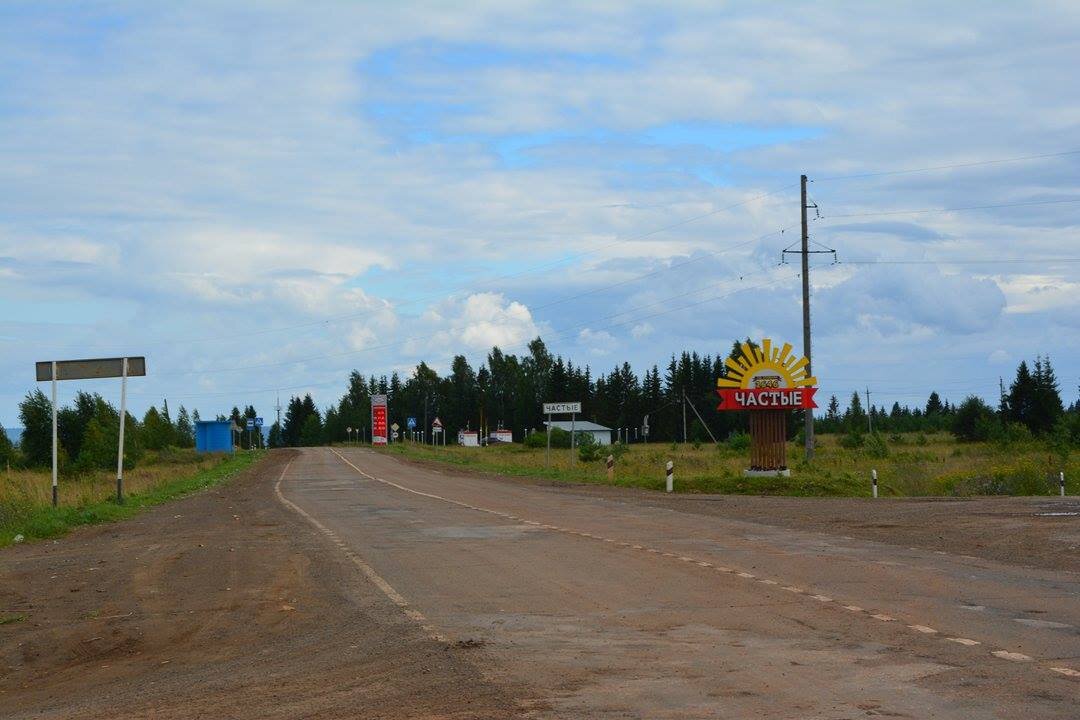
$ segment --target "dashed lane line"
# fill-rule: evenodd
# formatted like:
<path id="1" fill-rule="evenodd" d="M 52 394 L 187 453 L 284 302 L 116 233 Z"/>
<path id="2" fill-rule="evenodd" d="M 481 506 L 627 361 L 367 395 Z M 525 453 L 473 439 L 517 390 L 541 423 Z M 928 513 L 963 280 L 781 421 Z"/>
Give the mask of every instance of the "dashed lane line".
<path id="1" fill-rule="evenodd" d="M 274 487 L 275 494 L 281 503 L 301 516 L 332 541 L 354 565 L 358 567 L 362 573 L 366 577 L 411 620 L 419 625 L 430 638 L 441 643 L 449 643 L 449 639 L 437 631 L 420 611 L 413 608 L 401 594 L 348 546 L 336 533 L 283 495 L 280 485 L 292 463 L 291 459 L 283 469 Z"/>
<path id="2" fill-rule="evenodd" d="M 615 540 L 591 533 L 527 520 L 514 515 L 473 505 L 434 494 L 421 491 L 366 473 L 338 452 L 332 449 L 333 453 L 361 476 L 415 495 L 429 498 L 468 509 L 522 522 L 556 532 L 592 539 L 665 557 L 735 575 L 764 584 L 778 586 L 783 590 L 796 594 L 802 594 L 824 604 L 837 602 L 831 597 L 812 593 L 796 586 L 784 586 L 779 581 L 761 578 L 749 573 L 649 547 Z M 989 654 L 1001 659 L 1017 662 L 1035 662 L 1034 658 L 1022 653 L 997 649 Z M 894 622 L 897 618 L 883 613 L 871 613 L 860 606 L 839 604 L 843 609 L 856 613 L 866 613 L 868 617 L 884 622 Z M 983 645 L 980 641 L 961 637 L 942 637 L 947 641 L 970 647 Z M 910 624 L 906 628 L 924 635 L 937 635 L 939 631 L 926 625 Z M 1072 678 L 1080 678 L 1080 671 L 1065 667 L 1048 668 L 1059 675 Z M 319 526 L 316 521 L 297 507 L 293 507 Z M 425 631 L 435 632 L 425 625 Z M 947 554 L 939 550 L 937 554 Z M 282 497 L 283 502 L 290 503 Z"/>

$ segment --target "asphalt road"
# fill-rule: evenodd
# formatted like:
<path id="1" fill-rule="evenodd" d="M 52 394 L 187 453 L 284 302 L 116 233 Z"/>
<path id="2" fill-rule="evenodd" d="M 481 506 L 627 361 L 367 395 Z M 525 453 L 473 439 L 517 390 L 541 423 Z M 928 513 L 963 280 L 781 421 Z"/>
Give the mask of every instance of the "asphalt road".
<path id="1" fill-rule="evenodd" d="M 344 559 L 430 641 L 454 648 L 471 648 L 483 682 L 513 689 L 520 713 L 541 717 L 598 718 L 853 718 L 879 715 L 918 718 L 1076 718 L 1080 713 L 1080 578 L 1071 571 L 1029 567 L 842 536 L 696 514 L 561 490 L 439 472 L 367 450 L 306 449 L 282 471 L 274 487 L 278 501 L 322 538 L 326 553 Z"/>

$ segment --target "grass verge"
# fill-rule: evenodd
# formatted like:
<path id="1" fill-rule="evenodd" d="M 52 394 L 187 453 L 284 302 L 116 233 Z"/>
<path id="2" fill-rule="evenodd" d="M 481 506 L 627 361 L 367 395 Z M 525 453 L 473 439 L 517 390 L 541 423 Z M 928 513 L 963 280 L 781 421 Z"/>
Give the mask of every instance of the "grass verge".
<path id="1" fill-rule="evenodd" d="M 96 477 L 77 480 L 60 479 L 61 505 L 58 509 L 37 500 L 40 494 L 34 486 L 41 483 L 40 472 L 18 474 L 18 479 L 6 479 L 0 495 L 0 548 L 10 544 L 18 534 L 27 540 L 57 537 L 77 526 L 116 521 L 133 516 L 148 507 L 166 502 L 223 482 L 261 459 L 266 453 L 255 451 L 200 459 L 197 463 L 187 459 L 181 462 L 164 462 L 154 466 L 148 475 L 153 481 L 134 482 L 129 485 L 125 477 L 125 501 L 123 505 L 117 504 L 114 497 L 101 498 L 101 489 L 114 487 L 115 479 L 110 477 L 104 481 Z M 79 483 L 93 486 L 93 491 L 72 492 L 72 487 Z M 65 495 L 75 495 L 76 503 L 63 505 Z M 44 481 L 51 483 L 46 472 Z"/>
<path id="2" fill-rule="evenodd" d="M 602 448 L 600 460 L 572 462 L 569 449 L 552 449 L 550 467 L 545 460 L 545 449 L 531 449 L 519 444 L 496 445 L 484 448 L 434 447 L 407 442 L 395 444 L 381 451 L 411 459 L 435 462 L 485 472 L 570 483 L 606 484 L 660 491 L 664 489 L 666 461 L 675 462 L 675 492 L 761 495 L 858 497 L 871 495 L 870 471 L 878 471 L 880 492 L 885 497 L 1011 495 L 1057 495 L 1057 472 L 1065 470 L 1067 494 L 1080 493 L 1080 458 L 1075 452 L 1066 458 L 1055 457 L 1039 442 L 1000 446 L 990 443 L 959 443 L 946 433 L 930 435 L 895 436 L 875 449 L 844 447 L 835 436 L 820 436 L 814 462 L 808 464 L 801 459 L 801 449 L 789 443 L 788 456 L 792 461 L 790 477 L 744 477 L 749 451 L 720 444 L 634 444 L 620 449 Z M 604 460 L 610 451 L 616 454 L 614 479 L 608 479 Z"/>

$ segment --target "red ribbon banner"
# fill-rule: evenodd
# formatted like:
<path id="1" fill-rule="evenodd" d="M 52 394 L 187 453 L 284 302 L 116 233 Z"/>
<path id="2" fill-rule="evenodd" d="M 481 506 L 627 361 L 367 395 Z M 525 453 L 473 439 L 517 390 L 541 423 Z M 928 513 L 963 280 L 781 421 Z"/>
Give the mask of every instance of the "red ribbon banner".
<path id="1" fill-rule="evenodd" d="M 718 388 L 717 393 L 722 400 L 716 409 L 723 411 L 812 409 L 818 407 L 814 401 L 815 387 L 801 387 L 799 388 L 756 388 L 752 389 L 730 388 Z"/>

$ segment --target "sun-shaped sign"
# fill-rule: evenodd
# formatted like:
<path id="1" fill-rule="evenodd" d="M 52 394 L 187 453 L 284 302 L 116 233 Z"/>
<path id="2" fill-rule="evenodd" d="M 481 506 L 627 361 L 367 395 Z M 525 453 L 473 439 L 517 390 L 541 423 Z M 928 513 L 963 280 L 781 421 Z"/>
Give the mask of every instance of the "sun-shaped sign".
<path id="1" fill-rule="evenodd" d="M 717 392 L 721 399 L 720 410 L 780 410 L 817 407 L 812 398 L 815 392 L 816 378 L 807 375 L 808 359 L 791 353 L 793 347 L 787 342 L 780 348 L 774 347 L 770 339 L 764 338 L 760 347 L 753 346 L 748 342 L 742 343 L 740 357 L 725 359 L 729 374 L 717 379 Z"/>

